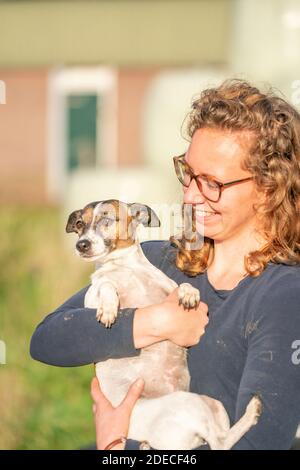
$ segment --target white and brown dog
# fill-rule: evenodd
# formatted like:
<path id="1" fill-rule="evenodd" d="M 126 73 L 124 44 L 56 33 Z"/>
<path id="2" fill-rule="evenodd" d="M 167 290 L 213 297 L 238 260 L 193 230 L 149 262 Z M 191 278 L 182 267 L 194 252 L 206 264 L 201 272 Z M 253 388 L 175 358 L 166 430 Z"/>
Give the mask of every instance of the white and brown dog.
<path id="1" fill-rule="evenodd" d="M 206 396 L 188 392 L 190 379 L 187 364 L 187 350 L 168 341 L 163 341 L 140 350 L 140 355 L 136 357 L 107 360 L 96 364 L 96 373 L 101 383 L 101 389 L 114 406 L 120 404 L 132 383 L 141 376 L 145 382 L 143 395 L 137 402 L 132 413 L 128 437 L 146 443 L 156 449 L 193 449 L 207 442 L 211 449 L 230 449 L 257 421 L 261 411 L 261 403 L 258 397 L 254 396 L 249 403 L 244 415 L 231 429 L 229 418 L 221 402 Z M 76 251 L 85 261 L 95 261 L 97 268 L 91 277 L 91 285 L 85 296 L 85 307 L 97 309 L 97 320 L 109 328 L 115 322 L 120 308 L 141 308 L 161 301 L 176 288 L 177 284 L 149 262 L 145 256 L 136 237 L 136 228 L 140 223 L 146 226 L 159 226 L 160 222 L 155 213 L 147 206 L 136 203 L 128 204 L 115 200 L 91 202 L 81 210 L 74 211 L 69 217 L 66 232 L 77 232 L 79 239 L 76 244 Z M 179 286 L 179 300 L 185 308 L 192 308 L 198 305 L 200 298 L 199 291 L 186 282 Z"/>

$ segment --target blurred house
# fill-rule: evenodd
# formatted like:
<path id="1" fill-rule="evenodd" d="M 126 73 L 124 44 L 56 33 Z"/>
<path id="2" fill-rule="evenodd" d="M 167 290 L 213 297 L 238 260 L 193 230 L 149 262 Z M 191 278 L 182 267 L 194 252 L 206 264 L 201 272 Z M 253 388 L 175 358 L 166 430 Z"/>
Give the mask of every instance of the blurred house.
<path id="1" fill-rule="evenodd" d="M 6 104 L 0 106 L 0 190 L 1 204 L 62 204 L 73 209 L 92 200 L 114 197 L 134 202 L 159 203 L 180 200 L 179 187 L 173 174 L 172 156 L 183 151 L 187 144 L 180 134 L 180 128 L 191 101 L 191 97 L 213 79 L 219 80 L 226 62 L 229 20 L 229 5 L 224 1 L 175 1 L 114 1 L 8 2 L 0 3 L 1 28 L 0 33 L 0 79 L 6 86 Z M 210 41 L 206 39 L 210 33 L 208 18 L 214 19 L 215 31 Z"/>
<path id="2" fill-rule="evenodd" d="M 180 189 L 174 177 L 171 156 L 183 152 L 188 143 L 181 136 L 180 129 L 193 97 L 205 87 L 216 84 L 227 76 L 241 76 L 252 80 L 271 83 L 281 89 L 290 99 L 298 77 L 297 66 L 300 41 L 300 8 L 298 0 L 183 0 L 139 0 L 83 1 L 0 2 L 0 82 L 5 88 L 5 104 L 0 104 L 0 204 L 61 205 L 68 211 L 94 200 L 115 197 L 125 201 L 139 201 L 150 204 L 180 202 Z"/>

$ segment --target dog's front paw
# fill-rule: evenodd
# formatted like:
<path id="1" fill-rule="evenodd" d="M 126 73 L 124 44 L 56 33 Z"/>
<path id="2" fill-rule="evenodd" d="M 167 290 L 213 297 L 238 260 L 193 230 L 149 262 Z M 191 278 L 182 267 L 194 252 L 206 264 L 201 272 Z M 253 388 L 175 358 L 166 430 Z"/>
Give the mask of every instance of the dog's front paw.
<path id="1" fill-rule="evenodd" d="M 179 285 L 178 295 L 179 299 L 179 304 L 181 304 L 186 308 L 195 308 L 199 305 L 200 299 L 200 291 L 192 286 L 191 284 L 187 283 L 183 283 Z"/>
<path id="2" fill-rule="evenodd" d="M 139 450 L 150 450 L 151 448 L 150 443 L 149 445 L 148 441 L 142 441 L 140 445 L 139 446 Z"/>
<path id="3" fill-rule="evenodd" d="M 116 319 L 118 314 L 119 304 L 119 298 L 114 286 L 108 283 L 106 283 L 101 286 L 100 293 L 100 297 L 99 304 L 96 315 L 96 319 L 103 324 L 108 328 L 114 323 Z"/>
<path id="4" fill-rule="evenodd" d="M 254 395 L 250 401 L 247 406 L 246 413 L 250 415 L 253 422 L 253 425 L 257 424 L 259 418 L 262 413 L 262 403 L 261 399 L 258 394 Z"/>

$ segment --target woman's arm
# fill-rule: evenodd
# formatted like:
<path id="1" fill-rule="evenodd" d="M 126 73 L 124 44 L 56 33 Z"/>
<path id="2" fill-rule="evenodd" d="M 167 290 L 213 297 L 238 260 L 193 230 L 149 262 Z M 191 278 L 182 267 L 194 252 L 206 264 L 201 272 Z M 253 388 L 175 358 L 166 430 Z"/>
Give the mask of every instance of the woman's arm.
<path id="1" fill-rule="evenodd" d="M 37 360 L 52 365 L 69 367 L 83 365 L 102 361 L 112 358 L 130 357 L 139 355 L 140 349 L 163 340 L 168 339 L 181 346 L 189 346 L 197 344 L 208 322 L 207 313 L 207 306 L 201 302 L 198 308 L 191 310 L 187 313 L 182 306 L 178 304 L 178 289 L 176 289 L 161 303 L 138 309 L 130 308 L 120 310 L 118 317 L 112 328 L 108 329 L 96 320 L 96 309 L 84 308 L 84 296 L 89 286 L 77 293 L 67 301 L 53 313 L 47 316 L 36 329 L 31 339 L 30 352 L 32 357 Z"/>
<path id="2" fill-rule="evenodd" d="M 69 299 L 41 322 L 37 327 L 31 339 L 30 351 L 32 358 L 50 365 L 73 367 L 103 361 L 111 358 L 132 357 L 140 354 L 140 349 L 163 340 L 168 339 L 182 346 L 190 346 L 197 343 L 207 323 L 207 306 L 201 302 L 198 308 L 187 313 L 178 303 L 177 289 L 165 299 L 163 303 L 137 309 L 133 308 L 120 309 L 117 319 L 112 328 L 108 329 L 96 320 L 96 309 L 84 308 L 84 298 L 89 286 L 87 286 Z M 155 259 L 154 252 L 158 258 L 161 251 L 158 242 L 147 242 L 142 245 L 145 253 L 154 263 Z"/>
<path id="3" fill-rule="evenodd" d="M 244 412 L 253 394 L 258 393 L 261 397 L 263 404 L 263 410 L 258 422 L 234 447 L 233 450 L 260 449 L 272 450 L 290 449 L 300 420 L 300 364 L 295 361 L 296 354 L 293 344 L 300 339 L 300 301 L 299 276 L 289 276 L 280 280 L 280 284 L 269 291 L 259 305 L 256 318 L 257 326 L 248 337 L 248 355 L 238 393 L 235 420 L 239 419 Z"/>
<path id="4" fill-rule="evenodd" d="M 135 308 L 120 309 L 118 317 L 112 328 L 108 329 L 96 320 L 96 309 L 84 308 L 84 297 L 89 285 L 69 299 L 54 312 L 48 315 L 37 327 L 31 339 L 30 352 L 33 359 L 52 365 L 70 367 L 88 364 L 113 358 L 130 357 L 140 355 L 140 346 L 135 346 L 133 336 L 133 323 Z M 156 319 L 160 317 L 154 308 L 147 308 L 145 312 L 140 309 L 138 317 L 135 321 L 136 329 L 136 338 L 137 344 L 149 345 L 164 339 L 158 327 Z"/>
<path id="5" fill-rule="evenodd" d="M 139 347 L 134 345 L 133 334 L 133 321 L 135 308 L 120 309 L 117 321 L 111 329 L 107 329 L 101 324 L 96 321 L 96 309 L 84 308 L 84 298 L 89 286 L 87 286 L 74 295 L 43 320 L 37 327 L 31 339 L 30 352 L 32 358 L 47 364 L 66 367 L 83 365 L 105 360 L 110 358 L 129 357 L 140 355 Z M 145 242 L 141 245 L 146 256 L 150 255 L 151 261 L 155 262 L 160 259 L 161 243 Z M 147 335 L 148 345 L 163 339 L 151 334 L 152 324 L 150 316 L 147 323 Z M 154 330 L 158 329 L 155 323 Z M 142 321 L 144 315 L 140 315 Z"/>

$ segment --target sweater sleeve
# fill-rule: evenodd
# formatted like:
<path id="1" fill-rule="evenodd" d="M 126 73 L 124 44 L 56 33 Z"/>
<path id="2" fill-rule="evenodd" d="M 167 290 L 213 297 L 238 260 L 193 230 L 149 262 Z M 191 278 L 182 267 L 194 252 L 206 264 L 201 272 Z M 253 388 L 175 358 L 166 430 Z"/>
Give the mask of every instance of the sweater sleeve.
<path id="1" fill-rule="evenodd" d="M 140 354 L 140 350 L 134 347 L 133 330 L 133 323 L 135 308 L 120 309 L 117 319 L 112 328 L 108 329 L 96 320 L 96 309 L 84 308 L 84 298 L 89 286 L 87 286 L 71 297 L 43 320 L 37 327 L 31 339 L 30 352 L 32 358 L 41 362 L 52 365 L 69 367 L 89 364 L 106 360 L 110 358 L 132 357 Z M 158 263 L 160 259 L 161 243 L 155 242 L 145 242 L 141 244 L 145 256 Z"/>
<path id="2" fill-rule="evenodd" d="M 125 450 L 140 450 L 140 446 L 141 442 L 135 440 L 129 439 L 127 439 L 125 447 L 124 451 Z"/>
<path id="3" fill-rule="evenodd" d="M 294 275 L 287 275 L 269 289 L 256 307 L 256 313 L 253 319 L 252 332 L 248 337 L 248 353 L 238 393 L 235 421 L 239 419 L 245 411 L 247 405 L 254 394 L 259 394 L 261 398 L 263 407 L 259 420 L 233 448 L 234 450 L 259 449 L 272 450 L 290 449 L 300 420 L 300 363 L 300 303 L 299 274 L 295 271 Z"/>
<path id="4" fill-rule="evenodd" d="M 133 331 L 134 308 L 120 309 L 117 319 L 112 328 L 108 329 L 96 320 L 96 309 L 84 308 L 84 297 L 89 285 L 74 295 L 52 313 L 47 316 L 37 327 L 32 337 L 30 347 L 30 353 L 33 359 L 47 364 L 66 367 L 79 366 L 106 360 L 110 358 L 130 357 L 139 355 L 140 350 L 134 348 Z"/>

